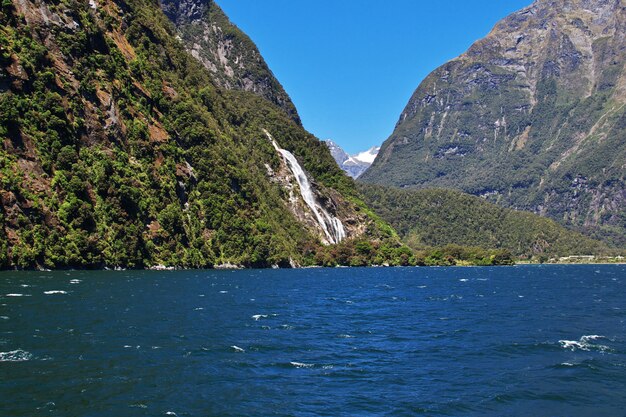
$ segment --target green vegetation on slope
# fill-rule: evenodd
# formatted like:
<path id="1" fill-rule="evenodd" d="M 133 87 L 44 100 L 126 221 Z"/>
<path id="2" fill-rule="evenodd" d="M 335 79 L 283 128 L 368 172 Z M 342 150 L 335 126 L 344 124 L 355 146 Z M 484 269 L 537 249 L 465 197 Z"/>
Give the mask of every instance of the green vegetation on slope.
<path id="1" fill-rule="evenodd" d="M 452 188 L 483 197 L 499 205 L 539 213 L 569 227 L 618 247 L 626 247 L 626 140 L 626 78 L 624 40 L 626 24 L 626 10 L 618 1 L 538 0 L 529 7 L 502 20 L 486 38 L 475 43 L 466 53 L 436 69 L 418 87 L 404 110 L 392 135 L 385 142 L 375 162 L 359 179 L 366 182 L 405 188 Z"/>
<path id="2" fill-rule="evenodd" d="M 499 207 L 478 197 L 451 190 L 438 189 L 416 190 L 405 190 L 389 187 L 361 184 L 360 190 L 365 200 L 372 209 L 395 228 L 405 243 L 415 249 L 453 245 L 473 247 L 506 249 L 516 256 L 524 258 L 553 256 L 604 254 L 609 251 L 605 245 L 584 236 L 577 232 L 568 230 L 551 220 L 529 213 Z"/>
<path id="3" fill-rule="evenodd" d="M 170 22 L 153 0 L 97 1 L 95 9 L 82 0 L 58 0 L 41 4 L 4 1 L 0 10 L 0 267 L 142 267 L 159 264 L 201 268 L 223 263 L 262 267 L 271 265 L 312 264 L 330 251 L 287 209 L 288 191 L 268 177 L 268 167 L 277 172 L 281 160 L 261 131 L 268 128 L 284 148 L 293 152 L 313 177 L 322 193 L 332 196 L 339 210 L 361 230 L 360 237 L 338 246 L 350 249 L 360 241 L 387 249 L 391 261 L 401 246 L 392 230 L 369 212 L 358 196 L 353 182 L 337 167 L 325 146 L 301 128 L 283 109 L 249 92 L 222 90 L 216 86 L 209 72 L 183 49 Z M 370 264 L 374 255 L 364 258 Z"/>

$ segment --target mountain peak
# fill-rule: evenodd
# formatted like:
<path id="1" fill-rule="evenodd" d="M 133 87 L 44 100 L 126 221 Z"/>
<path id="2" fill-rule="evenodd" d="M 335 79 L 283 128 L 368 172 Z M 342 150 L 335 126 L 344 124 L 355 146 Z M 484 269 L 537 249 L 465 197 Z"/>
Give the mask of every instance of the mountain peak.
<path id="1" fill-rule="evenodd" d="M 381 147 L 373 147 L 365 151 L 360 152 L 354 155 L 350 155 L 344 151 L 341 147 L 331 140 L 327 140 L 323 141 L 329 149 L 333 157 L 337 163 L 347 174 L 353 178 L 358 178 L 371 165 Z"/>
<path id="2" fill-rule="evenodd" d="M 610 237 L 612 241 L 626 241 L 626 223 L 618 207 L 625 207 L 626 149 L 623 138 L 626 133 L 626 71 L 624 67 L 626 60 L 626 7 L 622 0 L 538 0 L 531 5 L 502 19 L 486 37 L 474 43 L 465 53 L 436 69 L 422 81 L 405 107 L 391 136 L 382 146 L 379 157 L 361 178 L 365 181 L 414 188 L 439 187 L 454 188 L 490 199 L 503 205 L 531 211 L 548 216 L 596 236 Z"/>

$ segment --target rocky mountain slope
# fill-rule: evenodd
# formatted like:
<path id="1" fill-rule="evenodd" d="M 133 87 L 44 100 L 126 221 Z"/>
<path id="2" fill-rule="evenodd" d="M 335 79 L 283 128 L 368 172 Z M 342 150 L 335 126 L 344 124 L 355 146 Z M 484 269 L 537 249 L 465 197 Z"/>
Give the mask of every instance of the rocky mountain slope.
<path id="1" fill-rule="evenodd" d="M 435 70 L 420 84 L 402 113 L 393 134 L 383 145 L 379 156 L 361 179 L 368 182 L 414 188 L 439 187 L 459 189 L 505 206 L 532 211 L 618 245 L 626 244 L 626 75 L 624 67 L 626 60 L 626 5 L 623 0 L 537 0 L 530 6 L 509 16 L 497 24 L 487 37 L 475 43 L 466 53 Z"/>
<path id="2" fill-rule="evenodd" d="M 299 126 L 296 112 L 269 72 L 259 78 L 247 78 L 248 70 L 254 74 L 267 68 L 251 43 L 234 43 L 220 71 L 207 70 L 207 62 L 194 58 L 172 23 L 153 0 L 112 0 L 68 1 L 17 0 L 1 2 L 0 19 L 0 268 L 27 267 L 144 267 L 158 265 L 205 267 L 221 264 L 252 266 L 324 264 L 336 264 L 339 252 L 343 263 L 393 262 L 394 251 L 400 247 L 395 233 L 371 212 L 359 198 L 352 180 L 337 167 L 326 146 Z M 254 58 L 242 67 L 235 66 L 239 56 Z M 359 241 L 367 245 L 367 253 L 353 251 Z M 224 20 L 220 25 L 208 24 L 212 30 L 225 32 Z M 212 3 L 199 2 L 218 14 Z M 247 80 L 260 87 L 247 89 Z"/>
<path id="3" fill-rule="evenodd" d="M 228 18 L 213 0 L 161 0 L 160 4 L 164 12 L 174 24 L 185 48 L 211 72 L 213 81 L 222 88 L 249 91 L 267 99 L 283 109 L 295 122 L 300 123 L 296 108 L 280 83 L 274 76 L 251 39 L 230 22 Z"/>
<path id="4" fill-rule="evenodd" d="M 349 155 L 338 145 L 331 140 L 325 140 L 324 142 L 329 149 L 333 157 L 341 169 L 345 171 L 351 178 L 358 178 L 361 174 L 367 170 L 374 160 L 380 149 L 379 147 L 373 147 L 367 150 L 354 155 Z"/>

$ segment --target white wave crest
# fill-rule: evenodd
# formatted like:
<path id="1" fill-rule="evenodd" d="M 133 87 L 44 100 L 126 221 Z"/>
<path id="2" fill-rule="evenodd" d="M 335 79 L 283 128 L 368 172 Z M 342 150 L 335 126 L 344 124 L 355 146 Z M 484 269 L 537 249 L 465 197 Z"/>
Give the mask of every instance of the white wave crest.
<path id="1" fill-rule="evenodd" d="M 314 364 L 310 364 L 298 362 L 291 361 L 290 364 L 291 365 L 297 368 L 311 368 L 315 365 Z"/>
<path id="2" fill-rule="evenodd" d="M 559 344 L 560 344 L 562 348 L 572 350 L 572 351 L 579 350 L 588 351 L 592 350 L 603 351 L 609 351 L 611 350 L 608 346 L 594 343 L 596 340 L 605 339 L 607 337 L 600 335 L 584 335 L 578 340 L 559 340 Z"/>
<path id="3" fill-rule="evenodd" d="M 275 317 L 279 315 L 277 314 L 256 314 L 250 317 L 256 321 L 260 320 L 262 318 Z"/>
<path id="4" fill-rule="evenodd" d="M 32 354 L 23 350 L 19 349 L 14 351 L 4 352 L 0 352 L 0 362 L 19 362 L 31 360 L 33 356 Z"/>
<path id="5" fill-rule="evenodd" d="M 58 290 L 51 290 L 49 291 L 44 291 L 44 294 L 48 295 L 61 294 L 67 294 L 67 292 L 66 291 Z"/>
<path id="6" fill-rule="evenodd" d="M 238 353 L 242 353 L 246 351 L 244 349 L 237 346 L 235 345 L 231 345 L 233 346 L 230 346 L 234 351 Z"/>

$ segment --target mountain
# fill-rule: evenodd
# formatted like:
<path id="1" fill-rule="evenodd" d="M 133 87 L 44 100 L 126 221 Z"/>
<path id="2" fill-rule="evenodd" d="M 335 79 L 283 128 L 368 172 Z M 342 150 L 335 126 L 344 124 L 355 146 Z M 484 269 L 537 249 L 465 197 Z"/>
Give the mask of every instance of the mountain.
<path id="1" fill-rule="evenodd" d="M 338 145 L 331 140 L 325 140 L 324 142 L 329 149 L 333 157 L 341 169 L 345 171 L 351 178 L 358 178 L 361 174 L 367 170 L 374 160 L 380 149 L 379 147 L 373 147 L 367 150 L 354 155 L 349 155 Z"/>
<path id="2" fill-rule="evenodd" d="M 617 245 L 626 245 L 626 75 L 624 67 L 626 55 L 626 7 L 622 0 L 537 0 L 531 5 L 501 20 L 486 37 L 472 45 L 467 52 L 440 67 L 427 76 L 414 93 L 401 115 L 393 133 L 384 143 L 373 165 L 360 177 L 361 181 L 407 188 L 448 188 L 461 190 L 507 207 L 531 211 Z"/>
<path id="3" fill-rule="evenodd" d="M 2 1 L 0 16 L 0 268 L 77 268 L 174 266 L 209 267 L 222 264 L 260 267 L 343 263 L 348 264 L 395 263 L 402 248 L 394 231 L 363 204 L 353 181 L 338 168 L 325 145 L 303 129 L 292 104 L 248 38 L 231 24 L 213 2 L 202 1 L 104 0 L 50 2 L 39 0 Z M 203 42 L 191 43 L 193 28 L 202 31 Z M 220 61 L 211 61 L 216 50 Z"/>
<path id="4" fill-rule="evenodd" d="M 188 52 L 197 59 L 211 72 L 213 81 L 222 88 L 248 91 L 267 99 L 281 108 L 299 125 L 300 120 L 295 106 L 282 86 L 271 71 L 252 40 L 232 23 L 217 4 L 212 0 L 160 0 L 161 8 L 176 27 L 177 34 Z"/>
<path id="5" fill-rule="evenodd" d="M 453 190 L 437 189 L 412 190 L 366 184 L 360 184 L 360 189 L 367 203 L 385 220 L 395 228 L 406 244 L 415 249 L 453 245 L 507 250 L 517 257 L 538 259 L 553 256 L 588 255 L 604 255 L 612 253 L 605 244 L 569 230 L 552 220 L 530 213 L 500 207 L 481 198 Z"/>

